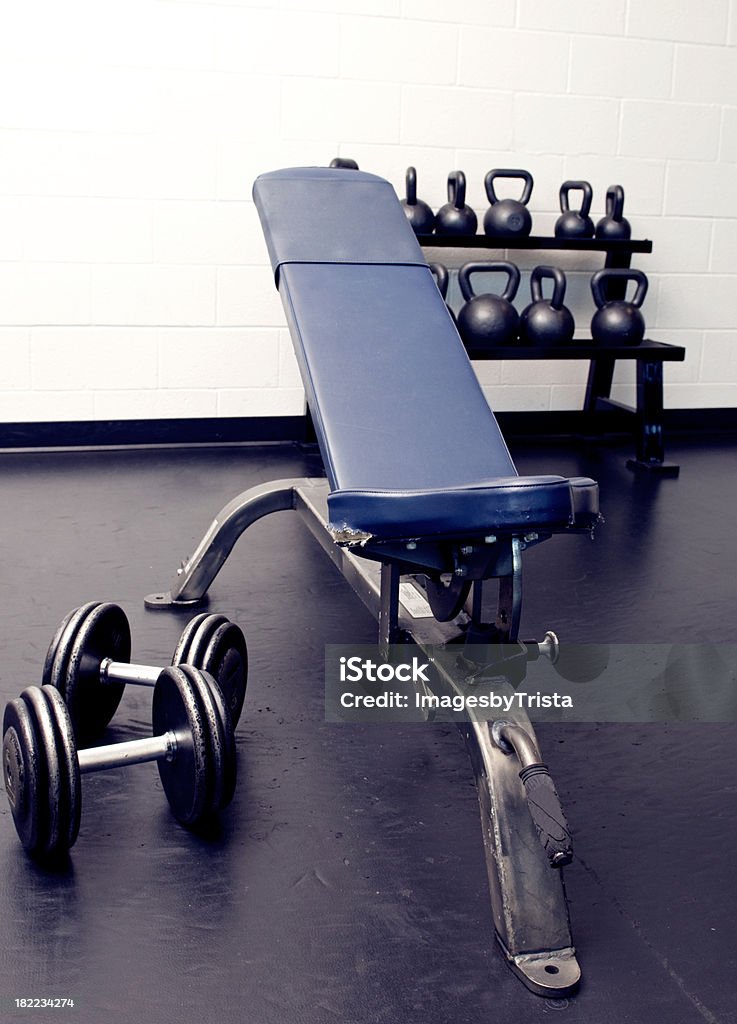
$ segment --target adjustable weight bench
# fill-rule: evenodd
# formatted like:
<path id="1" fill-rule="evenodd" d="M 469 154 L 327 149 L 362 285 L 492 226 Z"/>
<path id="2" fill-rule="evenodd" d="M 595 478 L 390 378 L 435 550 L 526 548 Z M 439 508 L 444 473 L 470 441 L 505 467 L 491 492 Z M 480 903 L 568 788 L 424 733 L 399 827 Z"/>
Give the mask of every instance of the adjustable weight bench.
<path id="1" fill-rule="evenodd" d="M 272 512 L 294 508 L 364 602 L 377 615 L 380 645 L 388 657 L 391 644 L 413 642 L 428 653 L 450 643 L 472 662 L 475 650 L 500 649 L 500 665 L 545 655 L 554 660 L 559 645 L 551 632 L 540 644 L 519 642 L 522 550 L 558 532 L 590 532 L 598 519 L 598 488 L 593 480 L 552 476 L 519 476 L 431 273 L 390 184 L 378 177 L 355 170 L 310 168 L 275 171 L 257 178 L 253 193 L 298 360 L 327 478 L 285 480 L 255 487 L 238 496 L 221 510 L 195 551 L 178 572 L 171 592 L 146 597 L 148 607 L 184 606 L 200 602 L 242 532 L 257 519 Z M 525 711 L 516 710 L 512 721 L 466 721 L 462 724 L 476 778 L 496 934 L 509 963 L 532 992 L 561 997 L 574 990 L 581 976 L 571 938 L 560 867 L 571 859 L 570 834 Z M 494 619 L 484 622 L 484 584 L 499 580 Z M 408 579 L 428 612 L 417 617 L 405 596 Z M 458 682 L 441 660 L 435 666 L 451 692 Z"/>

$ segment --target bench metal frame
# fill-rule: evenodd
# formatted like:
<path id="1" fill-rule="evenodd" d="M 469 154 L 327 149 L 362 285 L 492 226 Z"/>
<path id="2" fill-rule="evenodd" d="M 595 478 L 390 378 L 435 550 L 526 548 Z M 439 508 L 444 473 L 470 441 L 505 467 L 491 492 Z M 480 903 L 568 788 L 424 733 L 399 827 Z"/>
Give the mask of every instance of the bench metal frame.
<path id="1" fill-rule="evenodd" d="M 415 618 L 401 600 L 400 577 L 422 567 L 422 558 L 432 561 L 432 550 L 423 550 L 421 540 L 353 547 L 340 544 L 328 526 L 328 483 L 325 479 L 297 478 L 258 485 L 238 495 L 219 512 L 192 555 L 178 571 L 170 592 L 149 595 L 145 600 L 148 608 L 170 608 L 200 604 L 239 537 L 255 521 L 276 511 L 295 510 L 367 608 L 376 616 L 382 649 L 394 643 L 415 643 L 434 664 L 441 687 L 450 693 L 459 692 L 459 684 L 443 659 L 434 658 L 437 647 L 465 641 L 472 632 L 485 631 L 495 644 L 516 645 L 523 662 L 526 655 L 537 657 L 544 645 L 534 645 L 534 655 L 518 639 L 522 595 L 521 550 L 547 536 L 542 534 L 475 538 L 457 549 L 470 556 L 471 576 L 466 587 L 457 586 L 453 577 L 447 585 L 437 579 L 426 594 L 430 606 L 457 615 L 445 622 L 430 614 Z M 490 721 L 467 720 L 461 726 L 476 780 L 494 924 L 498 941 L 510 966 L 529 989 L 539 995 L 561 997 L 575 990 L 581 974 L 573 945 L 561 870 L 552 867 L 543 849 L 530 814 L 519 771 L 538 751 L 533 728 L 525 712 L 516 708 L 506 741 L 502 742 Z M 492 578 L 500 581 L 495 622 L 484 626 L 482 619 L 484 581 Z M 465 651 L 473 658 L 473 645 L 466 644 Z M 443 586 L 450 597 L 443 603 Z"/>

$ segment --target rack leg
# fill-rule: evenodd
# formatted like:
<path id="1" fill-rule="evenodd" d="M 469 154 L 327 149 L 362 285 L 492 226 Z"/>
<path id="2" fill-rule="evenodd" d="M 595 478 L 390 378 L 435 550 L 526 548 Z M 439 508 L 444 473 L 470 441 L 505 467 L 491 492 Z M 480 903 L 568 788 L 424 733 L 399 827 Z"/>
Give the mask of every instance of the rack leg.
<path id="1" fill-rule="evenodd" d="M 637 360 L 637 457 L 626 462 L 630 469 L 674 477 L 678 475 L 680 466 L 664 461 L 663 418 L 663 364 L 659 361 Z"/>
<path id="2" fill-rule="evenodd" d="M 596 413 L 598 398 L 609 398 L 611 391 L 615 362 L 613 358 L 599 357 L 591 360 L 589 370 L 584 403 L 584 411 L 591 413 Z"/>

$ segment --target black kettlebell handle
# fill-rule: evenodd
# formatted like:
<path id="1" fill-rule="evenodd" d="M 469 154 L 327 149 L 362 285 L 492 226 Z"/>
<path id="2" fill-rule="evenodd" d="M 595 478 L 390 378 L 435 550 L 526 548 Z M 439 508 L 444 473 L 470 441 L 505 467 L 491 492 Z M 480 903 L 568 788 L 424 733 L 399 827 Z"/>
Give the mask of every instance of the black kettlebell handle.
<path id="1" fill-rule="evenodd" d="M 624 188 L 620 185 L 613 185 L 608 187 L 606 194 L 606 217 L 616 221 L 621 221 L 623 217 L 624 197 Z"/>
<path id="2" fill-rule="evenodd" d="M 444 265 L 437 263 L 429 263 L 428 266 L 434 277 L 438 288 L 444 300 L 447 295 L 449 283 L 449 274 L 447 269 Z"/>
<path id="3" fill-rule="evenodd" d="M 533 179 L 530 173 L 525 170 L 517 169 L 494 169 L 487 172 L 484 180 L 485 188 L 488 200 L 493 205 L 499 201 L 494 188 L 494 181 L 499 178 L 520 179 L 524 181 L 524 185 L 522 194 L 518 202 L 523 205 L 527 205 L 531 196 L 533 185 Z"/>
<path id="4" fill-rule="evenodd" d="M 417 204 L 417 175 L 415 167 L 411 166 L 407 168 L 405 177 L 406 183 L 406 203 L 413 206 Z"/>
<path id="5" fill-rule="evenodd" d="M 579 214 L 582 219 L 588 217 L 591 207 L 593 195 L 592 188 L 589 182 L 583 180 L 579 181 L 568 180 L 562 184 L 559 191 L 561 211 L 565 213 L 570 211 L 569 200 L 569 192 L 574 191 L 581 191 L 583 195 L 581 204 Z"/>
<path id="6" fill-rule="evenodd" d="M 330 168 L 339 168 L 344 169 L 359 170 L 359 167 L 356 161 L 350 158 L 336 157 L 331 160 Z"/>
<path id="7" fill-rule="evenodd" d="M 623 300 L 610 300 L 605 297 L 605 285 L 610 281 L 626 282 L 630 280 L 636 282 L 637 287 L 630 304 L 637 308 L 641 307 L 648 290 L 648 280 L 644 272 L 634 269 L 605 268 L 594 273 L 591 280 L 591 290 L 597 308 L 602 309 L 609 301 L 627 301 Z"/>
<path id="8" fill-rule="evenodd" d="M 463 265 L 459 270 L 458 279 L 462 295 L 466 301 L 470 301 L 475 295 L 470 282 L 470 278 L 474 273 L 483 272 L 505 272 L 509 277 L 504 291 L 500 297 L 511 303 L 517 292 L 520 281 L 520 273 L 517 266 L 507 261 L 492 261 L 490 262 L 470 262 Z"/>
<path id="9" fill-rule="evenodd" d="M 448 200 L 456 209 L 461 210 L 465 208 L 466 186 L 466 178 L 463 171 L 458 170 L 449 173 L 447 188 Z"/>
<path id="10" fill-rule="evenodd" d="M 554 283 L 552 296 L 549 305 L 556 310 L 560 310 L 563 306 L 566 288 L 566 282 L 564 272 L 557 267 L 545 266 L 540 265 L 534 268 L 531 274 L 530 281 L 531 294 L 533 302 L 543 302 L 542 283 L 543 279 L 552 279 Z"/>

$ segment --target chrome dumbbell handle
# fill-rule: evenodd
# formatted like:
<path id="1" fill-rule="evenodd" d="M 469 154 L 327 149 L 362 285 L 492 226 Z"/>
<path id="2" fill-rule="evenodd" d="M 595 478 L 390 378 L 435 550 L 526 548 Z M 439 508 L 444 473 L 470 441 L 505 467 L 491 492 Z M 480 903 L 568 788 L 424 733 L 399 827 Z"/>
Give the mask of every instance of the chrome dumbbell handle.
<path id="1" fill-rule="evenodd" d="M 120 662 L 116 662 L 110 658 L 104 658 L 100 665 L 100 682 L 105 683 L 121 683 L 126 684 L 131 683 L 144 686 L 154 687 L 162 669 L 161 667 L 147 666 Z"/>
<path id="2" fill-rule="evenodd" d="M 79 769 L 82 774 L 140 763 L 163 760 L 170 761 L 174 759 L 182 741 L 177 739 L 175 732 L 168 732 L 159 736 L 85 749 L 78 752 Z"/>
<path id="3" fill-rule="evenodd" d="M 69 613 L 57 629 L 47 651 L 42 674 L 42 684 L 56 687 L 68 705 L 76 739 L 86 748 L 100 736 L 112 718 L 127 684 L 134 684 L 154 689 L 163 667 L 131 663 L 131 633 L 128 618 L 121 607 L 112 603 L 89 602 Z M 174 650 L 170 665 L 189 664 L 212 675 L 223 692 L 233 723 L 238 721 L 246 691 L 248 655 L 245 638 L 239 627 L 222 615 L 201 613 L 187 623 Z"/>
<path id="4" fill-rule="evenodd" d="M 20 696 L 6 704 L 3 720 L 2 769 L 13 820 L 23 846 L 33 857 L 48 858 L 67 853 L 78 837 L 81 812 L 81 774 L 153 761 L 157 763 L 161 784 L 175 818 L 186 827 L 195 827 L 226 806 L 233 797 L 236 779 L 236 755 L 232 721 L 222 693 L 214 678 L 206 672 L 181 664 L 161 671 L 153 692 L 152 709 L 153 736 L 100 747 L 78 749 L 69 710 L 56 686 L 27 687 Z"/>

